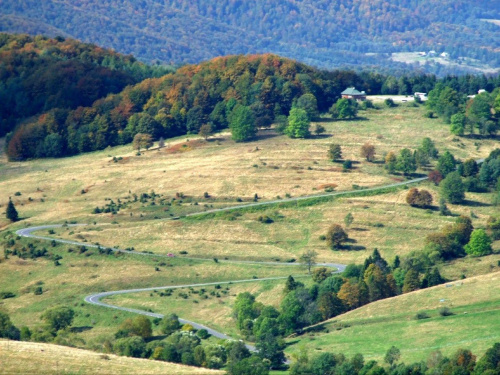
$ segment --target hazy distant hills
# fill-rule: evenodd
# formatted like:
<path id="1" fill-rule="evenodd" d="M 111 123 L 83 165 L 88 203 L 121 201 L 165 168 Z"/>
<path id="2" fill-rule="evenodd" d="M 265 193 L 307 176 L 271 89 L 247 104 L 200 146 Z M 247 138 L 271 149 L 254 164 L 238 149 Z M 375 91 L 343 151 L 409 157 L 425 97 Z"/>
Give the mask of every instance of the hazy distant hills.
<path id="1" fill-rule="evenodd" d="M 115 49 L 120 52 L 133 54 L 143 61 L 158 60 L 171 63 L 194 63 L 220 55 L 271 52 L 290 57 L 321 67 L 354 66 L 373 64 L 388 66 L 388 54 L 394 52 L 435 51 L 439 54 L 446 51 L 453 64 L 446 63 L 448 71 L 459 70 L 465 65 L 478 64 L 500 67 L 500 25 L 485 20 L 500 20 L 500 1 L 496 0 L 310 0 L 285 0 L 281 1 L 261 0 L 140 0 L 3 0 L 0 9 L 0 31 L 39 33 L 69 36 Z M 425 70 L 436 72 L 433 61 L 429 60 Z M 479 61 L 463 60 L 458 57 L 474 59 Z"/>

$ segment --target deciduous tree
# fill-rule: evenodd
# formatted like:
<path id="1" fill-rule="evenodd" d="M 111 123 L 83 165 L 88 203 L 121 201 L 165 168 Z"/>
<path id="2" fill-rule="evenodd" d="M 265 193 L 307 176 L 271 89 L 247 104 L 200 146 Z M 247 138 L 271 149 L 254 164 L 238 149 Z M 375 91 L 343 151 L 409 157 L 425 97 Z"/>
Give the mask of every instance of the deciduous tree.
<path id="1" fill-rule="evenodd" d="M 339 249 L 342 245 L 348 238 L 347 234 L 341 226 L 337 224 L 332 224 L 329 228 L 327 232 L 326 239 L 328 246 L 333 249 Z"/>
<path id="2" fill-rule="evenodd" d="M 148 149 L 153 145 L 153 141 L 151 135 L 144 133 L 139 133 L 134 136 L 133 145 L 134 148 L 137 149 L 137 152 L 140 153 L 140 150 L 144 148 Z"/>
<path id="3" fill-rule="evenodd" d="M 441 181 L 440 186 L 440 192 L 442 197 L 447 201 L 451 203 L 456 204 L 462 203 L 465 197 L 465 187 L 460 176 L 458 172 L 451 172 Z"/>
<path id="4" fill-rule="evenodd" d="M 300 260 L 303 265 L 307 268 L 309 275 L 311 272 L 311 268 L 315 266 L 318 253 L 312 250 L 308 250 L 300 256 Z"/>
<path id="5" fill-rule="evenodd" d="M 310 122 L 306 111 L 302 109 L 298 108 L 292 108 L 289 115 L 288 120 L 288 126 L 285 131 L 286 135 L 292 138 L 306 138 L 310 136 L 310 132 L 309 128 Z"/>
<path id="6" fill-rule="evenodd" d="M 467 254 L 473 256 L 481 256 L 488 255 L 492 253 L 492 248 L 491 246 L 492 242 L 490 238 L 483 229 L 475 229 L 470 236 L 470 240 L 466 246 L 464 247 Z"/>
<path id="7" fill-rule="evenodd" d="M 232 133 L 232 137 L 234 141 L 238 142 L 242 142 L 247 141 L 255 137 L 257 133 L 257 129 L 255 125 L 255 119 L 251 109 L 245 106 L 241 105 L 236 105 L 231 112 L 229 118 L 229 125 Z"/>
<path id="8" fill-rule="evenodd" d="M 369 143 L 365 143 L 361 148 L 361 153 L 362 157 L 366 158 L 366 160 L 371 162 L 374 160 L 375 156 L 375 146 Z"/>
<path id="9" fill-rule="evenodd" d="M 57 331 L 68 327 L 72 324 L 74 316 L 74 310 L 68 307 L 64 306 L 54 307 L 47 310 L 43 313 L 41 317 L 53 330 Z"/>
<path id="10" fill-rule="evenodd" d="M 338 144 L 330 144 L 328 152 L 328 158 L 333 161 L 334 161 L 342 159 L 342 153 L 341 146 Z"/>

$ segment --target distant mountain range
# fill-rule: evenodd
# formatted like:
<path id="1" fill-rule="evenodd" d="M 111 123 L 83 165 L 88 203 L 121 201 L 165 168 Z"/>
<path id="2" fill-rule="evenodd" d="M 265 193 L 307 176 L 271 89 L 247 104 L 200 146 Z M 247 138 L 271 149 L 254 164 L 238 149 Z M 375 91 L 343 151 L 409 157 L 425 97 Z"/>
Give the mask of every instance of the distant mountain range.
<path id="1" fill-rule="evenodd" d="M 194 63 L 221 55 L 272 52 L 320 67 L 332 68 L 342 66 L 356 67 L 374 65 L 389 67 L 401 67 L 405 64 L 396 60 L 413 63 L 413 69 L 420 63 L 423 70 L 437 74 L 481 70 L 500 67 L 500 24 L 494 20 L 500 20 L 500 0 L 284 0 L 280 1 L 262 0 L 140 0 L 3 0 L 0 9 L 0 31 L 69 36 L 111 48 L 123 53 L 130 53 L 143 61 L 156 61 L 179 64 Z M 391 58 L 391 53 L 431 51 L 450 55 L 442 61 L 427 56 L 407 59 Z"/>

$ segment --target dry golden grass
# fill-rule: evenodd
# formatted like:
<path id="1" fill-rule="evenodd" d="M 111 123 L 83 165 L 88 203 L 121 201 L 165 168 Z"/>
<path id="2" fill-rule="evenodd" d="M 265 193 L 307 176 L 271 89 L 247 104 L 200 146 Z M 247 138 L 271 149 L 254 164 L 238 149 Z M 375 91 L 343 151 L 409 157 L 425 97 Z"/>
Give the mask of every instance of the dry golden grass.
<path id="1" fill-rule="evenodd" d="M 398 179 L 385 173 L 381 164 L 368 163 L 360 158 L 360 146 L 367 142 L 375 144 L 378 160 L 385 152 L 399 150 L 404 147 L 415 148 L 419 146 L 424 135 L 433 138 L 440 150 L 448 149 L 460 158 L 485 156 L 494 146 L 494 141 L 489 140 L 477 141 L 461 139 L 454 143 L 447 126 L 437 119 L 432 120 L 423 118 L 424 108 L 399 107 L 394 109 L 374 110 L 360 113 L 369 120 L 321 123 L 327 130 L 327 136 L 302 140 L 290 139 L 284 136 L 277 136 L 271 131 L 264 131 L 257 142 L 235 144 L 226 132 L 208 142 L 202 141 L 189 142 L 184 152 L 172 152 L 172 150 L 183 150 L 182 144 L 187 138 L 170 141 L 170 148 L 145 152 L 142 156 L 136 156 L 130 146 L 118 147 L 98 152 L 62 159 L 38 160 L 21 163 L 8 163 L 3 155 L 0 161 L 0 197 L 4 206 L 7 202 L 7 197 L 12 196 L 22 217 L 30 219 L 32 223 L 59 222 L 64 219 L 110 220 L 106 217 L 96 217 L 89 214 L 93 207 L 103 205 L 105 197 L 116 199 L 128 195 L 130 191 L 137 193 L 156 191 L 172 198 L 179 191 L 191 196 L 202 197 L 204 192 L 208 192 L 215 198 L 251 198 L 256 193 L 265 200 L 288 194 L 298 196 L 315 193 L 317 188 L 329 184 L 337 184 L 337 190 L 351 190 L 353 185 L 366 186 L 382 185 Z M 359 161 L 351 173 L 342 173 L 339 164 L 331 163 L 325 156 L 330 143 L 341 143 L 344 158 Z M 124 157 L 120 162 L 114 163 L 111 156 Z M 8 223 L 1 216 L 0 227 Z M 13 196 L 16 191 L 21 191 L 22 196 Z"/>
<path id="2" fill-rule="evenodd" d="M 190 221 L 149 221 L 99 226 L 100 231 L 92 230 L 93 226 L 74 229 L 74 235 L 68 236 L 67 231 L 63 232 L 65 238 L 77 240 L 82 236 L 90 242 L 98 242 L 104 245 L 134 246 L 138 251 L 146 250 L 161 253 L 187 251 L 190 256 L 209 258 L 213 257 L 235 259 L 279 259 L 283 261 L 292 258 L 296 259 L 308 249 L 318 252 L 320 261 L 333 261 L 347 264 L 352 262 L 360 263 L 376 248 L 390 261 L 397 255 L 404 255 L 415 250 L 422 249 L 427 235 L 454 221 L 456 217 L 443 217 L 436 211 L 430 211 L 409 207 L 405 200 L 407 189 L 398 192 L 368 197 L 346 198 L 307 207 L 282 208 L 277 211 L 283 216 L 271 224 L 264 224 L 257 221 L 258 216 L 265 214 L 273 216 L 278 209 L 273 208 L 257 213 L 247 213 L 233 221 L 221 219 Z M 340 251 L 332 251 L 318 238 L 326 233 L 329 226 L 334 223 L 344 225 L 343 220 L 348 211 L 353 214 L 354 221 L 347 233 L 356 243 L 350 243 L 350 248 Z M 485 204 L 474 206 L 448 206 L 456 214 L 470 215 L 474 211 L 473 226 L 485 228 L 486 221 L 493 212 L 493 208 Z M 488 194 L 466 194 L 470 201 L 487 203 L 490 198 Z M 434 202 L 438 201 L 437 189 L 431 184 L 421 186 L 429 190 L 434 198 Z M 125 220 L 128 215 L 119 213 L 116 217 L 118 221 Z"/>
<path id="3" fill-rule="evenodd" d="M 101 354 L 85 350 L 49 344 L 0 340 L 0 374 L 119 374 L 218 374 L 223 374 L 223 371 L 219 371 L 145 359 L 138 359 L 106 354 Z"/>

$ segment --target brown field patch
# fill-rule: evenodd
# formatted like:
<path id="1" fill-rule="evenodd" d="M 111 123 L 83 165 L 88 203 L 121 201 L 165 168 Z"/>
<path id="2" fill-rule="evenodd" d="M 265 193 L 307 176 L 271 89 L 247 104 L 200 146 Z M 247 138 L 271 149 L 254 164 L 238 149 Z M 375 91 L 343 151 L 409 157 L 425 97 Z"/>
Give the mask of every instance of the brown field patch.
<path id="1" fill-rule="evenodd" d="M 8 374 L 60 374 L 67 373 L 90 374 L 196 374 L 223 374 L 223 372 L 171 363 L 142 359 L 138 359 L 107 354 L 97 353 L 80 349 L 50 344 L 0 340 L 1 363 L 2 367 L 1 372 Z"/>

